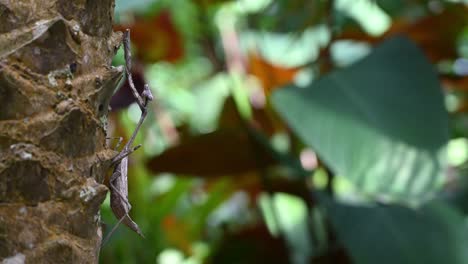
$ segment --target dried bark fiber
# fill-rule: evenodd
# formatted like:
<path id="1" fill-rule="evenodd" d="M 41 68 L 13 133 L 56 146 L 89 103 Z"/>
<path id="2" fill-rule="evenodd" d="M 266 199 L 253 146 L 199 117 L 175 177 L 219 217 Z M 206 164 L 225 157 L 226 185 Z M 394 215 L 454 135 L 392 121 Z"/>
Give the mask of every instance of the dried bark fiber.
<path id="1" fill-rule="evenodd" d="M 115 151 L 108 149 L 105 145 L 107 105 L 117 80 L 122 77 L 122 69 L 109 66 L 122 35 L 111 32 L 114 0 L 0 0 L 0 259 L 5 263 L 60 263 L 97 263 L 102 236 L 99 209 L 108 189 L 102 184 Z"/>

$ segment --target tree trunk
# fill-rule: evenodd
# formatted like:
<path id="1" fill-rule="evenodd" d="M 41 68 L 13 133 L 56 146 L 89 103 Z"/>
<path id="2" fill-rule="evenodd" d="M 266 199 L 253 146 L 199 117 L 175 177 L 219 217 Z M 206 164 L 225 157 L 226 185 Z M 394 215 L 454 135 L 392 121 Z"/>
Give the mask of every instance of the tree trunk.
<path id="1" fill-rule="evenodd" d="M 110 165 L 110 158 L 116 153 L 107 148 L 105 143 L 107 106 L 116 82 L 122 75 L 122 68 L 111 68 L 110 63 L 122 36 L 112 32 L 113 0 L 0 0 L 0 258 L 5 263 L 97 263 L 102 235 L 100 223 L 100 206 L 108 190 L 102 183 Z"/>

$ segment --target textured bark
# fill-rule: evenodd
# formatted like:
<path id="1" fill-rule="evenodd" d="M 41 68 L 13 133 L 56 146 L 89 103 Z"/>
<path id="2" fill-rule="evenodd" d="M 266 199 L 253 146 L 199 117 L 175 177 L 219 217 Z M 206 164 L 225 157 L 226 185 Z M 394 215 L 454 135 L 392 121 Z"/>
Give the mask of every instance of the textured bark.
<path id="1" fill-rule="evenodd" d="M 108 189 L 102 184 L 114 151 L 108 149 L 105 145 L 107 105 L 117 79 L 121 78 L 122 69 L 109 66 L 122 35 L 111 32 L 114 0 L 0 0 L 0 260 L 4 259 L 4 263 L 52 263 L 97 263 L 102 235 L 100 224 L 100 207 Z"/>

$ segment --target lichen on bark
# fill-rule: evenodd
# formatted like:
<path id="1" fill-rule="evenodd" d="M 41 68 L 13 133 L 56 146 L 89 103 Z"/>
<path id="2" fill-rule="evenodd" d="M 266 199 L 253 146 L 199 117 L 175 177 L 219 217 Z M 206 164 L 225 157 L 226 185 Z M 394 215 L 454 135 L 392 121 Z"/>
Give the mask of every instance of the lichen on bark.
<path id="1" fill-rule="evenodd" d="M 0 259 L 14 260 L 27 263 L 97 263 L 102 236 L 99 209 L 108 189 L 102 184 L 114 153 L 105 146 L 106 128 L 101 120 L 107 113 L 107 104 L 116 80 L 122 77 L 122 69 L 109 66 L 121 39 L 121 35 L 112 31 L 114 0 L 18 0 L 12 1 L 0 0 Z"/>

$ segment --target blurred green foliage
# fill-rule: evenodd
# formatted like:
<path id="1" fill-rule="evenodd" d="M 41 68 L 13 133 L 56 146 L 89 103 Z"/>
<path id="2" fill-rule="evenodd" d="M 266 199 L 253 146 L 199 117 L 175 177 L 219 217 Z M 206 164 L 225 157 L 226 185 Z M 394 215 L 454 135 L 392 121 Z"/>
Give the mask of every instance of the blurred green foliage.
<path id="1" fill-rule="evenodd" d="M 305 0 L 172 0 L 116 0 L 115 30 L 131 28 L 134 53 L 134 79 L 149 84 L 155 96 L 148 118 L 137 140 L 143 147 L 131 155 L 129 173 L 129 197 L 132 207 L 131 214 L 147 238 L 142 239 L 122 225 L 100 252 L 102 263 L 358 263 L 468 263 L 466 217 L 468 210 L 468 186 L 467 182 L 468 88 L 468 5 L 467 1 Z M 124 103 L 116 104 L 110 118 L 112 136 L 129 137 L 138 119 L 141 111 L 131 101 L 125 84 L 113 99 Z M 102 207 L 102 219 L 109 231 L 116 222 L 106 199 Z M 115 65 L 124 63 L 120 51 L 114 60 Z"/>

